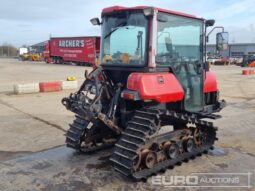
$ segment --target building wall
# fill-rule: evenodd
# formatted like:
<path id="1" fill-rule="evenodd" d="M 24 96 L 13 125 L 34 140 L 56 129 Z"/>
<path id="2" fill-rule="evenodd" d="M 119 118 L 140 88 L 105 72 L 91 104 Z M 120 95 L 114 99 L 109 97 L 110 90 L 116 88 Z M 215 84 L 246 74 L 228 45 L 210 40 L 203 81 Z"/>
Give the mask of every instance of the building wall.
<path id="1" fill-rule="evenodd" d="M 239 43 L 235 44 L 229 44 L 229 49 L 227 51 L 223 51 L 219 52 L 219 55 L 225 57 L 242 57 L 244 55 L 249 55 L 247 54 L 255 55 L 255 43 Z M 209 53 L 214 54 L 216 53 L 216 46 L 214 45 L 207 45 L 207 52 L 211 52 Z"/>
<path id="2" fill-rule="evenodd" d="M 44 48 L 46 41 L 40 43 L 38 43 L 34 45 L 32 45 L 28 48 L 34 52 L 39 53 L 43 53 L 44 49 Z"/>

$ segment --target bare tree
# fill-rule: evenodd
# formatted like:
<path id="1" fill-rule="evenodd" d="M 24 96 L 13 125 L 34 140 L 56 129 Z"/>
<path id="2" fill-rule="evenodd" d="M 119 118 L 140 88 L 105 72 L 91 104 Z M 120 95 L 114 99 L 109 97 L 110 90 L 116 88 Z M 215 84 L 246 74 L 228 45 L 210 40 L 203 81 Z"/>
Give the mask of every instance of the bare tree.
<path id="1" fill-rule="evenodd" d="M 0 57 L 13 57 L 17 56 L 17 48 L 12 45 L 7 43 L 3 43 L 2 47 L 1 45 L 0 48 Z"/>

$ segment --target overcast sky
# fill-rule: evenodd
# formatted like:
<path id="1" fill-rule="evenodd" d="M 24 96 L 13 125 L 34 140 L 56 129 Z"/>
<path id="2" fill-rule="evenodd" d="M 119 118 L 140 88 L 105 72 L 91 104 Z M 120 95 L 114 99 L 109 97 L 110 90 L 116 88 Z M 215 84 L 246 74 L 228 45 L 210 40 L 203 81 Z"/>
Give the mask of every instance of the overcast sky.
<path id="1" fill-rule="evenodd" d="M 230 42 L 255 42 L 255 0 L 93 0 L 19 0 L 0 0 L 1 5 L 0 10 L 0 44 L 5 43 L 10 43 L 18 47 L 24 44 L 30 45 L 47 40 L 51 34 L 52 37 L 65 36 L 75 36 L 96 35 L 100 35 L 100 31 L 99 27 L 90 25 L 89 19 L 93 17 L 100 17 L 100 15 L 102 8 L 117 5 L 129 6 L 146 5 L 153 6 L 190 13 L 208 19 L 212 18 L 216 20 L 216 25 L 222 25 L 230 34 Z"/>

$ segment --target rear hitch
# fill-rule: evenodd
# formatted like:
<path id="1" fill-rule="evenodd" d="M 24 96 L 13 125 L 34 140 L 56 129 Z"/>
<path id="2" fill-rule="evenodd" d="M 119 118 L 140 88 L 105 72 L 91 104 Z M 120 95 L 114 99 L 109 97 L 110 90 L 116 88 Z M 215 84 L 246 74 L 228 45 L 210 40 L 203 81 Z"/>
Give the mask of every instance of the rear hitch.
<path id="1" fill-rule="evenodd" d="M 79 90 L 75 93 L 71 93 L 69 97 L 62 98 L 62 103 L 66 108 L 66 109 L 71 111 L 83 117 L 87 120 L 94 122 L 98 120 L 102 121 L 108 127 L 118 134 L 122 133 L 122 129 L 115 124 L 115 116 L 116 110 L 118 106 L 119 99 L 122 87 L 122 84 L 118 84 L 117 88 L 115 90 L 108 84 L 106 79 L 100 80 L 102 76 L 102 71 L 100 67 L 93 71 L 89 74 L 85 70 L 85 77 L 86 79 L 81 86 Z M 101 102 L 103 99 L 108 100 L 110 105 L 108 110 L 103 112 L 102 110 L 103 106 Z"/>

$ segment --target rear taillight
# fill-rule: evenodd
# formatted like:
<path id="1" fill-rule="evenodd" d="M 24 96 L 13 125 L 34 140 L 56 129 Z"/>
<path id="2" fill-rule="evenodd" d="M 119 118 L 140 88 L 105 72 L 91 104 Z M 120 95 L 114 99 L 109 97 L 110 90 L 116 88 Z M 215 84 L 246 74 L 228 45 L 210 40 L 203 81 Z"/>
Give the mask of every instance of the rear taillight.
<path id="1" fill-rule="evenodd" d="M 129 93 L 125 92 L 122 92 L 124 93 L 121 93 L 121 97 L 125 99 L 135 100 L 133 99 L 135 99 L 135 95 L 132 93 L 127 92 Z"/>

